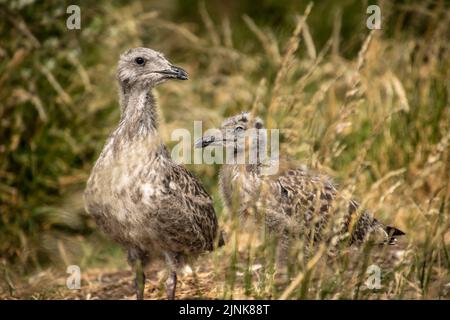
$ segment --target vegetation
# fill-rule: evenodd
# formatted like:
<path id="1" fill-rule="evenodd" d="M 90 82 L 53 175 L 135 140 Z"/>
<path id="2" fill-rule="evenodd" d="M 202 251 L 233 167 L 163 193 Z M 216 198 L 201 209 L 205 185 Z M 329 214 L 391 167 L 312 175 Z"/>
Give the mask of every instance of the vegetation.
<path id="1" fill-rule="evenodd" d="M 273 270 L 268 247 L 254 229 L 242 227 L 234 215 L 222 209 L 217 188 L 218 166 L 194 165 L 188 166 L 203 182 L 214 198 L 219 217 L 228 234 L 227 246 L 209 256 L 202 257 L 181 287 L 187 297 L 202 295 L 209 298 L 308 298 L 313 299 L 450 298 L 449 216 L 450 172 L 449 44 L 450 12 L 446 1 L 379 1 L 383 19 L 381 30 L 368 30 L 366 24 L 368 2 L 355 0 L 306 2 L 264 0 L 259 7 L 252 1 L 110 1 L 99 0 L 88 5 L 81 2 L 81 30 L 68 30 L 66 24 L 68 4 L 51 0 L 43 2 L 17 0 L 0 3 L 0 175 L 0 298 L 78 298 L 131 296 L 128 282 L 119 282 L 125 291 L 106 296 L 92 284 L 97 276 L 124 279 L 117 270 L 127 270 L 124 253 L 100 234 L 83 209 L 82 192 L 90 170 L 107 136 L 118 121 L 119 113 L 114 74 L 118 55 L 128 47 L 145 46 L 159 50 L 190 72 L 189 82 L 173 82 L 157 89 L 163 138 L 172 147 L 171 133 L 174 128 L 193 129 L 193 120 L 203 120 L 203 128 L 217 127 L 223 118 L 244 110 L 252 110 L 262 116 L 269 128 L 281 128 L 282 153 L 336 178 L 343 190 L 359 199 L 379 218 L 404 230 L 408 235 L 397 248 L 369 248 L 353 249 L 327 263 L 321 250 L 308 265 L 290 269 L 290 279 L 280 279 Z M 65 267 L 72 264 L 79 265 L 83 271 L 83 289 L 74 293 L 65 288 Z M 367 266 L 378 264 L 382 271 L 382 289 L 368 290 L 365 285 Z M 149 297 L 159 297 L 163 275 L 150 271 L 152 275 L 147 287 Z"/>

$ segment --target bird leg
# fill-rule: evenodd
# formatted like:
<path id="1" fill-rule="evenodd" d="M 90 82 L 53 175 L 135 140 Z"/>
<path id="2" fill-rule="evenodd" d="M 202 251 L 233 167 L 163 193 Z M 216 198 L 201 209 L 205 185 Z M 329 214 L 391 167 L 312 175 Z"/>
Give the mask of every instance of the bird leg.
<path id="1" fill-rule="evenodd" d="M 286 231 L 282 231 L 281 235 L 277 235 L 273 232 L 269 232 L 270 240 L 271 241 L 270 245 L 274 247 L 271 248 L 271 260 L 273 261 L 274 275 L 274 280 L 278 283 L 286 283 L 289 279 L 289 267 L 288 269 L 289 261 L 289 238 Z"/>
<path id="2" fill-rule="evenodd" d="M 166 258 L 166 262 L 169 269 L 169 274 L 165 284 L 166 285 L 166 289 L 167 295 L 168 300 L 173 300 L 175 299 L 175 295 L 177 280 L 177 275 L 176 270 L 180 270 L 180 269 L 183 265 L 183 259 L 179 254 L 175 253 L 167 253 L 165 254 Z"/>
<path id="3" fill-rule="evenodd" d="M 171 270 L 169 273 L 169 275 L 166 281 L 166 286 L 167 296 L 168 300 L 173 300 L 175 299 L 175 295 L 177 280 L 177 276 L 176 271 Z"/>
<path id="4" fill-rule="evenodd" d="M 142 300 L 144 299 L 145 279 L 145 274 L 143 270 L 143 267 L 141 259 L 137 258 L 134 264 L 135 277 L 135 281 L 134 279 L 136 295 L 137 300 Z"/>
<path id="5" fill-rule="evenodd" d="M 278 270 L 282 271 L 286 271 L 287 266 L 289 262 L 289 248 L 290 242 L 289 235 L 285 230 L 277 240 L 276 247 L 276 266 Z"/>
<path id="6" fill-rule="evenodd" d="M 145 280 L 144 266 L 148 263 L 148 255 L 136 249 L 128 249 L 128 261 L 132 268 L 135 274 L 134 282 L 136 295 L 137 300 L 143 300 L 144 296 Z"/>

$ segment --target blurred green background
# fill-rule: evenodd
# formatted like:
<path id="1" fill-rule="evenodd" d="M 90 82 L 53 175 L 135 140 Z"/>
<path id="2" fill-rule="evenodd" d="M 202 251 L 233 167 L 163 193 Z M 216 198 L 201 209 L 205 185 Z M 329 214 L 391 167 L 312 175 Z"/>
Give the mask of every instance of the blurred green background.
<path id="1" fill-rule="evenodd" d="M 264 47 L 252 27 L 252 23 L 280 45 L 280 55 L 296 24 L 296 16 L 303 13 L 308 3 L 304 1 L 251 0 L 207 1 L 183 0 L 151 1 L 0 1 L 0 256 L 3 265 L 22 273 L 52 264 L 67 264 L 71 256 L 83 257 L 85 264 L 93 264 L 116 252 L 113 245 L 107 246 L 90 219 L 85 216 L 81 195 L 90 170 L 107 136 L 118 121 L 119 115 L 115 78 L 115 65 L 120 52 L 134 46 L 147 46 L 163 52 L 173 62 L 185 67 L 191 74 L 189 100 L 183 97 L 187 90 L 184 83 L 158 89 L 164 139 L 169 142 L 170 128 L 185 127 L 192 129 L 192 120 L 204 120 L 207 126 L 217 125 L 223 117 L 249 108 L 261 78 L 266 78 L 268 88 L 274 83 L 278 68 L 277 64 L 266 56 Z M 386 145 L 383 139 L 375 141 L 376 147 L 369 152 L 369 160 L 386 164 L 386 171 L 404 167 L 412 171 L 409 182 L 413 181 L 415 165 L 424 163 L 436 144 L 442 139 L 448 129 L 448 81 L 449 53 L 442 48 L 430 53 L 417 47 L 413 57 L 406 61 L 421 64 L 432 56 L 439 63 L 429 74 L 429 89 L 424 96 L 414 90 L 423 81 L 418 78 L 408 82 L 406 89 L 411 111 L 394 115 L 395 121 L 387 130 L 391 139 L 400 143 Z M 365 22 L 367 18 L 366 7 L 376 1 L 340 0 L 315 1 L 307 22 L 316 49 L 324 48 L 336 29 L 340 42 L 331 49 L 343 60 L 334 60 L 338 64 L 356 59 L 368 32 Z M 383 38 L 414 46 L 410 39 L 428 39 L 441 22 L 437 16 L 448 11 L 446 1 L 394 1 L 380 1 L 383 11 Z M 373 128 L 366 122 L 356 132 L 341 138 L 347 146 L 341 157 L 329 166 L 337 172 L 351 162 Z M 254 85 L 235 92 L 243 99 L 220 101 L 219 91 L 226 87 L 229 80 L 242 73 Z M 217 167 L 191 167 L 215 196 L 217 208 L 221 207 L 217 194 Z M 67 30 L 66 25 L 66 7 L 77 3 L 81 8 L 81 30 Z M 399 64 L 400 80 L 408 79 L 407 68 L 416 69 L 415 65 Z M 308 142 L 314 152 L 321 149 L 320 140 L 319 136 Z M 425 185 L 420 191 L 426 199 L 436 189 Z M 296 54 L 300 57 L 308 56 L 307 47 L 301 44 Z M 103 243 L 95 248 L 83 243 Z M 318 86 L 312 85 L 305 90 L 315 91 Z M 237 60 L 236 55 L 253 58 Z"/>

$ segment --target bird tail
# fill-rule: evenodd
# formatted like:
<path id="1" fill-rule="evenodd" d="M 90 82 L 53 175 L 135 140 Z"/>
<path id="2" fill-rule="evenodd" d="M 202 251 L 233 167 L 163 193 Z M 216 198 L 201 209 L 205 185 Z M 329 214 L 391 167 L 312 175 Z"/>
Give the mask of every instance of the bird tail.
<path id="1" fill-rule="evenodd" d="M 395 245 L 397 242 L 397 237 L 405 235 L 406 234 L 402 231 L 394 227 L 390 226 L 385 226 L 385 230 L 388 236 L 387 243 L 387 244 L 391 245 Z"/>

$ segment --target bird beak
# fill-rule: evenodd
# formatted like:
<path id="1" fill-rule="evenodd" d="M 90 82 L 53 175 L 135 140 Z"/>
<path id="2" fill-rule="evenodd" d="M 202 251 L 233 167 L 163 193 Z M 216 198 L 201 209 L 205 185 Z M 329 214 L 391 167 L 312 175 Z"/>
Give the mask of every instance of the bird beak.
<path id="1" fill-rule="evenodd" d="M 170 65 L 170 69 L 160 70 L 162 71 L 157 71 L 157 73 L 163 74 L 170 78 L 182 80 L 188 80 L 188 74 L 185 70 L 180 67 Z"/>
<path id="2" fill-rule="evenodd" d="M 216 141 L 216 137 L 214 136 L 204 136 L 196 141 L 195 144 L 195 148 L 204 148 L 211 145 L 221 145 L 221 141 L 219 140 Z"/>

